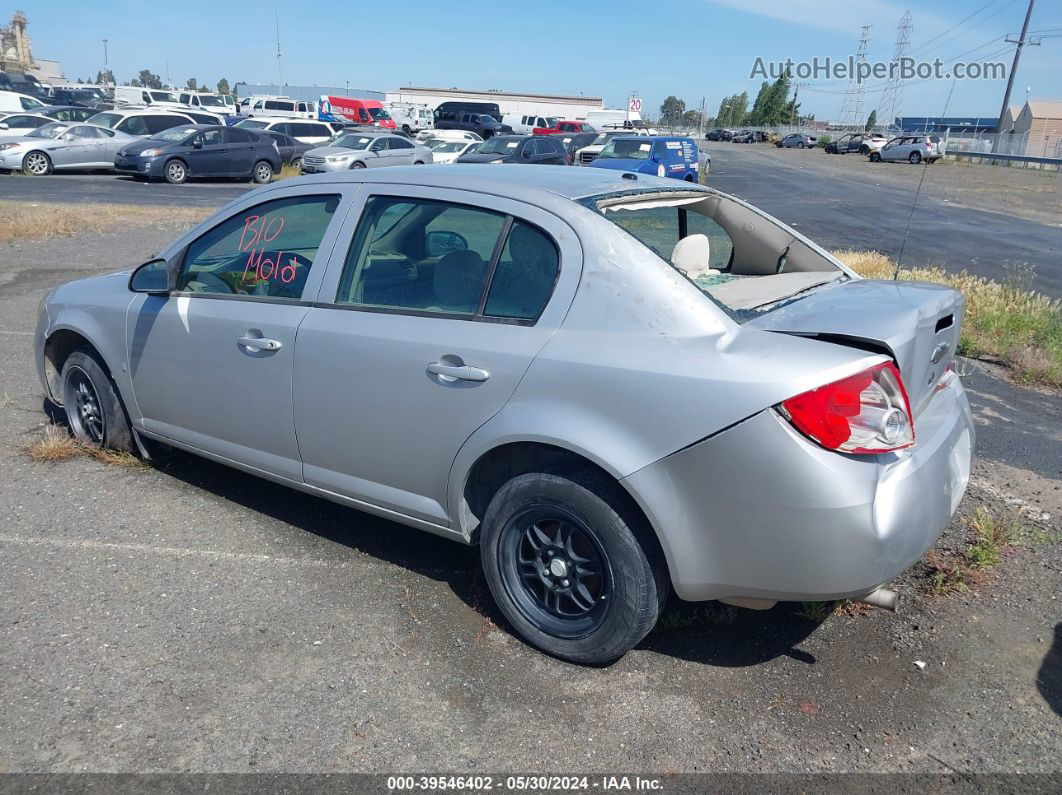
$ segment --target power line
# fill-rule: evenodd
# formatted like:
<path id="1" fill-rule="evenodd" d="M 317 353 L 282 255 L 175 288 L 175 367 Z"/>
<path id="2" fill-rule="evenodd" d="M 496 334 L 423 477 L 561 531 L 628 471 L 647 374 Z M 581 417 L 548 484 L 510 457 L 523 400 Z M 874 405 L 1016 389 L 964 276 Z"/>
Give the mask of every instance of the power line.
<path id="1" fill-rule="evenodd" d="M 968 16 L 964 18 L 950 28 L 935 36 L 913 49 L 911 53 L 913 55 L 922 52 L 932 43 L 958 28 L 1000 0 L 992 0 L 976 10 Z"/>

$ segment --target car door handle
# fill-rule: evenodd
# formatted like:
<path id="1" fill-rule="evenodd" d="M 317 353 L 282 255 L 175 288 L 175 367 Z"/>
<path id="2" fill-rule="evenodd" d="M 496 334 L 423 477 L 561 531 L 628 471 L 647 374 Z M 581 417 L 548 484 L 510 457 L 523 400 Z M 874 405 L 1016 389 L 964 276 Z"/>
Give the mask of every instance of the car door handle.
<path id="1" fill-rule="evenodd" d="M 254 350 L 269 351 L 276 351 L 282 349 L 282 343 L 278 340 L 269 338 L 244 336 L 237 339 L 237 343 L 241 346 Z"/>
<path id="2" fill-rule="evenodd" d="M 448 378 L 476 382 L 481 382 L 486 381 L 489 377 L 489 372 L 483 369 L 466 365 L 456 365 L 446 364 L 442 362 L 432 362 L 427 367 L 427 371 L 432 374 L 442 376 Z"/>

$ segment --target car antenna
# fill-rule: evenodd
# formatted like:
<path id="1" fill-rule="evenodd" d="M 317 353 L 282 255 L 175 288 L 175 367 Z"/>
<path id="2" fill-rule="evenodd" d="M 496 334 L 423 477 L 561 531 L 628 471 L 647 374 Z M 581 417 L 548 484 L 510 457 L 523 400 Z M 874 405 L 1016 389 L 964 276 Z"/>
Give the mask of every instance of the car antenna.
<path id="1" fill-rule="evenodd" d="M 923 166 L 923 170 L 919 180 L 917 188 L 913 198 L 904 234 L 893 275 L 893 280 L 897 281 L 902 265 L 902 260 L 918 199 L 920 194 L 927 169 L 930 162 L 927 159 Z M 957 78 L 953 78 L 952 83 L 947 96 L 941 118 L 945 119 Z"/>

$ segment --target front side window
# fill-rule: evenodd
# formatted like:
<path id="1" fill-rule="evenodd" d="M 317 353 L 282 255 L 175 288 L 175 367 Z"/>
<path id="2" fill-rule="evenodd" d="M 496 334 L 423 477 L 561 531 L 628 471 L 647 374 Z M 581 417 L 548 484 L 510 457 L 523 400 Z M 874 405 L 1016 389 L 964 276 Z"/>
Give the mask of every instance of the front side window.
<path id="1" fill-rule="evenodd" d="M 340 202 L 339 195 L 311 195 L 274 200 L 245 210 L 221 223 L 190 244 L 185 254 L 177 283 L 177 290 L 183 292 L 295 300 L 300 299 L 323 237 Z"/>
<path id="2" fill-rule="evenodd" d="M 337 296 L 337 303 L 370 308 L 434 313 L 467 318 L 479 317 L 533 320 L 539 315 L 554 287 L 560 259 L 552 241 L 538 228 L 496 211 L 438 201 L 381 196 L 369 198 L 350 249 Z"/>

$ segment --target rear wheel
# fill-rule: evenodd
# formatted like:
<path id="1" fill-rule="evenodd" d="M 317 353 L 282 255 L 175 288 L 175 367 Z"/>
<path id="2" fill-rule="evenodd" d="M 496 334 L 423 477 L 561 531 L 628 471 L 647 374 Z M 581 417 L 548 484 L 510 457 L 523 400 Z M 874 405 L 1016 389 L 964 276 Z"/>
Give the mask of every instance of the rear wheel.
<path id="1" fill-rule="evenodd" d="M 869 154 L 869 147 L 865 145 L 864 145 L 860 147 L 859 152 L 860 154 L 865 156 Z"/>
<path id="2" fill-rule="evenodd" d="M 183 184 L 187 179 L 188 175 L 186 166 L 182 161 L 175 159 L 166 163 L 164 170 L 164 174 L 167 181 L 172 184 Z"/>
<path id="3" fill-rule="evenodd" d="M 917 151 L 911 153 L 909 157 L 909 162 L 912 164 L 917 164 L 921 162 L 922 158 L 921 154 Z"/>
<path id="4" fill-rule="evenodd" d="M 415 161 L 414 161 L 413 165 L 422 165 L 424 164 L 423 161 L 417 160 Z"/>
<path id="5" fill-rule="evenodd" d="M 403 124 L 402 127 L 403 132 L 407 135 L 411 135 L 411 129 L 407 124 Z"/>
<path id="6" fill-rule="evenodd" d="M 274 172 L 271 164 L 266 161 L 259 161 L 255 166 L 252 173 L 253 181 L 258 184 L 266 184 L 272 180 Z"/>
<path id="7" fill-rule="evenodd" d="M 23 160 L 22 170 L 25 175 L 34 176 L 41 176 L 49 174 L 52 169 L 52 163 L 48 155 L 43 152 L 35 151 L 27 154 Z"/>
<path id="8" fill-rule="evenodd" d="M 61 394 L 70 429 L 76 439 L 87 444 L 131 453 L 133 447 L 132 435 L 126 413 L 117 389 L 95 356 L 85 348 L 71 352 L 64 363 L 61 379 Z"/>
<path id="9" fill-rule="evenodd" d="M 291 162 L 291 166 L 296 169 L 301 169 L 301 165 L 302 159 L 301 157 L 295 157 Z"/>
<path id="10" fill-rule="evenodd" d="M 806 143 L 803 141 L 799 141 L 797 144 L 797 148 L 802 149 L 806 148 Z"/>
<path id="11" fill-rule="evenodd" d="M 528 473 L 509 480 L 496 492 L 484 516 L 481 543 L 481 558 L 487 582 L 501 611 L 524 640 L 552 655 L 577 663 L 602 663 L 614 661 L 645 637 L 655 624 L 667 594 L 666 577 L 661 566 L 653 564 L 637 535 L 646 531 L 627 519 L 612 484 L 598 475 L 564 477 L 542 473 Z"/>

